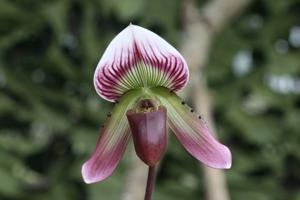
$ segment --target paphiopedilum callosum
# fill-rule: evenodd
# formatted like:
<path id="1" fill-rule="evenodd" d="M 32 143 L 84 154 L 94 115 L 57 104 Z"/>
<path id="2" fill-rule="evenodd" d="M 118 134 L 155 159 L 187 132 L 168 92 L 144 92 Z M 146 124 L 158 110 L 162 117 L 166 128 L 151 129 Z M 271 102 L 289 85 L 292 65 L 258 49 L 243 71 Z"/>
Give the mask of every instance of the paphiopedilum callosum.
<path id="1" fill-rule="evenodd" d="M 82 168 L 82 175 L 85 183 L 92 183 L 104 180 L 114 171 L 120 160 L 132 135 L 136 152 L 145 165 L 154 166 L 162 157 L 167 147 L 167 131 L 169 127 L 186 150 L 194 157 L 206 165 L 213 168 L 226 169 L 231 167 L 231 154 L 229 149 L 217 141 L 212 135 L 203 120 L 192 111 L 175 93 L 180 90 L 188 83 L 189 71 L 185 60 L 177 50 L 156 34 L 144 28 L 130 24 L 113 39 L 105 51 L 97 66 L 94 76 L 94 85 L 97 92 L 102 98 L 116 103 L 112 112 L 101 131 L 99 139 L 94 152 L 89 160 L 85 162 Z"/>

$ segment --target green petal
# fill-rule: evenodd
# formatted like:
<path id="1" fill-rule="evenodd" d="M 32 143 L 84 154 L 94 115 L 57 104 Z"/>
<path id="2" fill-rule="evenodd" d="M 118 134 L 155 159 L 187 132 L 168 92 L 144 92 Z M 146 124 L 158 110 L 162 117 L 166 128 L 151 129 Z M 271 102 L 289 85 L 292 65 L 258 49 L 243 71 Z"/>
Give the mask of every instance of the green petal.
<path id="1" fill-rule="evenodd" d="M 156 98 L 167 108 L 168 122 L 169 125 L 178 139 L 187 151 L 193 156 L 197 159 L 205 164 L 210 167 L 217 168 L 231 168 L 231 154 L 229 149 L 225 146 L 220 143 L 213 137 L 205 123 L 199 116 L 197 116 L 191 108 L 185 105 L 179 97 L 173 92 L 165 88 L 159 87 L 150 90 L 155 94 L 156 94 Z"/>
<path id="2" fill-rule="evenodd" d="M 130 135 L 130 131 L 129 126 L 126 115 L 127 110 L 131 109 L 134 105 L 140 96 L 140 91 L 132 90 L 123 96 L 118 104 L 116 104 L 104 127 L 101 131 L 99 139 L 96 146 L 96 149 L 89 160 L 85 162 L 82 168 L 82 174 L 83 178 L 86 183 L 92 183 L 104 180 L 106 178 L 111 175 L 114 170 L 119 162 L 125 150 Z"/>

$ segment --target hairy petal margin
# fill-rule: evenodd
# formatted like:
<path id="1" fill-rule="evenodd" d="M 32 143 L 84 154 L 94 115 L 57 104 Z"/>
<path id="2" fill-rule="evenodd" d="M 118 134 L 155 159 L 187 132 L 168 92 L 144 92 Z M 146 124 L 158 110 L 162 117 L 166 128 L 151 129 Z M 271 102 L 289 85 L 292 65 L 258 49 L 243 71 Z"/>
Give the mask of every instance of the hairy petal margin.
<path id="1" fill-rule="evenodd" d="M 82 169 L 82 174 L 83 178 L 86 183 L 92 183 L 104 180 L 113 173 L 119 162 L 126 148 L 127 143 L 130 136 L 130 131 L 128 122 L 126 117 L 126 113 L 133 105 L 138 97 L 140 93 L 137 91 L 130 91 L 121 98 L 120 102 L 115 106 L 111 116 L 109 115 L 106 123 L 100 133 L 100 136 L 96 146 L 96 148 L 90 159 L 83 164 Z"/>
<path id="2" fill-rule="evenodd" d="M 161 103 L 167 108 L 168 112 L 168 123 L 170 127 L 176 136 L 183 146 L 190 154 L 203 163 L 208 166 L 213 168 L 222 169 L 230 169 L 232 160 L 230 150 L 224 145 L 220 143 L 213 137 L 205 123 L 199 116 L 195 115 L 194 111 L 183 103 L 181 99 L 174 93 L 165 88 L 157 88 L 153 89 Z"/>

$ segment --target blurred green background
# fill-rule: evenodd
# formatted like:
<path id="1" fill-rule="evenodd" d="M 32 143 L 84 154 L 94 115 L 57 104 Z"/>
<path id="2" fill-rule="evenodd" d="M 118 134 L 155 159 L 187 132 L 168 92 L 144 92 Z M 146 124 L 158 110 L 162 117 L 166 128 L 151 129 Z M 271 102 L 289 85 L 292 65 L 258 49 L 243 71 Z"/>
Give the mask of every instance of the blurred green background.
<path id="1" fill-rule="evenodd" d="M 92 82 L 94 69 L 104 50 L 111 39 L 131 22 L 146 27 L 159 34 L 175 46 L 179 47 L 183 29 L 180 0 L 85 0 L 0 0 L 0 200 L 118 200 L 125 184 L 124 180 L 129 160 L 128 152 L 114 174 L 104 182 L 86 186 L 81 179 L 80 167 L 94 149 L 100 126 L 113 105 L 99 98 L 94 90 Z M 214 101 L 214 115 L 218 135 L 223 142 L 231 148 L 233 155 L 233 168 L 225 172 L 228 182 L 228 189 L 233 200 L 300 200 L 300 40 L 300 0 L 256 0 L 223 31 L 218 34 L 212 48 L 208 65 L 205 72 Z M 159 200 L 204 199 L 204 187 L 203 176 L 197 161 L 190 157 L 173 137 L 169 144 L 168 150 L 159 172 L 154 199 Z M 197 0 L 198 9 L 207 1 Z"/>

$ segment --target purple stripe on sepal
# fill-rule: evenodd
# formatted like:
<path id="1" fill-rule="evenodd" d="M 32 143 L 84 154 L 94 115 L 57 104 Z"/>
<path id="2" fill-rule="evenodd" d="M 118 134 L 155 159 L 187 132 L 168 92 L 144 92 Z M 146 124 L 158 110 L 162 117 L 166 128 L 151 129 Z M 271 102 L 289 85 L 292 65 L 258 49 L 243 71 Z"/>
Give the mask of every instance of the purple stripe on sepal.
<path id="1" fill-rule="evenodd" d="M 128 90 L 143 86 L 148 87 L 163 86 L 175 91 L 182 89 L 187 83 L 189 75 L 188 68 L 185 60 L 178 51 L 158 35 L 144 28 L 134 25 L 129 25 L 113 39 L 105 51 L 97 66 L 94 76 L 94 82 L 97 93 L 103 98 L 109 101 L 114 101 L 124 94 Z M 139 64 L 142 64 L 144 73 L 141 75 L 136 71 Z M 150 74 L 148 70 L 157 70 L 159 73 Z M 128 77 L 128 74 L 131 74 L 131 81 Z M 140 79 L 133 76 L 142 76 Z M 150 81 L 152 85 L 147 85 Z M 162 81 L 160 77 L 164 77 Z M 155 81 L 153 83 L 153 77 Z"/>

